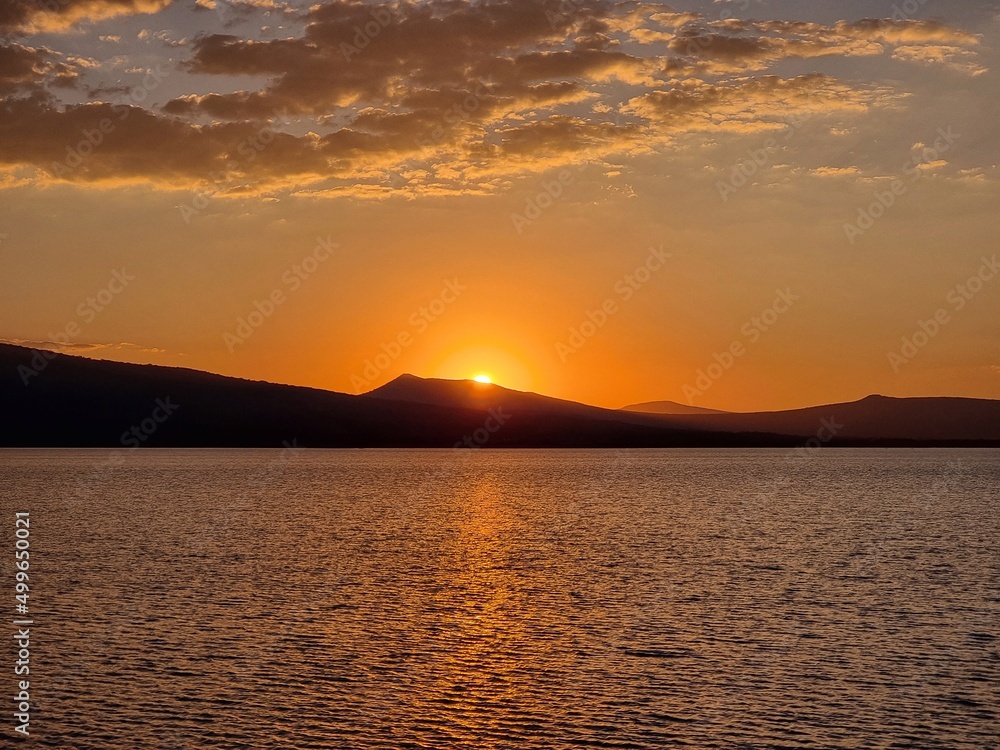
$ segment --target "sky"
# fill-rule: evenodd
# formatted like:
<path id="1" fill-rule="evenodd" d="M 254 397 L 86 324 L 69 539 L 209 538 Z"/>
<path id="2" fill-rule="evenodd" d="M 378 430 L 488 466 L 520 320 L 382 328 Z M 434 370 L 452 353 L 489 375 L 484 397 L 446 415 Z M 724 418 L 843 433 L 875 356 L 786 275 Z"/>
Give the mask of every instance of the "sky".
<path id="1" fill-rule="evenodd" d="M 1000 1 L 985 0 L 649 2 L 617 0 L 347 2 L 280 0 L 1 0 L 0 5 L 0 341 L 122 361 L 189 367 L 227 375 L 360 393 L 405 373 L 453 379 L 486 374 L 499 384 L 609 407 L 659 399 L 745 412 L 853 400 L 867 395 L 1000 397 L 1000 148 Z"/>

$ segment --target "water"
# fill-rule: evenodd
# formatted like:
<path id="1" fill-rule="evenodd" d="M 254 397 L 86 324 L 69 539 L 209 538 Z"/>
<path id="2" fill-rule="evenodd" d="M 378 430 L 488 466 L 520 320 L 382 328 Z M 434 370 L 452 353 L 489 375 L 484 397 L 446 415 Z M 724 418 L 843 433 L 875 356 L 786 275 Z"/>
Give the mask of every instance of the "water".
<path id="1" fill-rule="evenodd" d="M 0 453 L 4 548 L 12 548 L 12 510 L 32 512 L 33 746 L 67 748 L 425 748 L 680 747 L 703 748 L 998 748 L 1000 561 L 1000 451 L 825 450 L 803 455 L 781 451 L 135 451 L 117 462 L 107 451 L 57 451 Z M 12 581 L 11 555 L 3 555 L 4 581 Z M 3 693 L 13 692 L 13 679 L 4 666 Z"/>

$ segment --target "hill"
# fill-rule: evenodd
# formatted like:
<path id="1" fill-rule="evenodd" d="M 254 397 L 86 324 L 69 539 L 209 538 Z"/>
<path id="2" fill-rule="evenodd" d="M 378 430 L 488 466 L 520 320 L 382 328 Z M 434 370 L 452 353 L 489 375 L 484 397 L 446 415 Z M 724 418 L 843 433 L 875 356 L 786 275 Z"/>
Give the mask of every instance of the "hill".
<path id="1" fill-rule="evenodd" d="M 127 364 L 60 354 L 49 359 L 30 349 L 0 343 L 0 446 L 51 447 L 279 447 L 286 441 L 309 447 L 453 447 L 457 444 L 496 447 L 647 447 L 745 445 L 794 445 L 793 437 L 718 434 L 660 424 L 650 418 L 613 418 L 615 412 L 491 386 L 492 399 L 459 398 L 451 406 L 443 396 L 429 401 L 410 398 L 386 399 L 374 393 L 362 396 L 220 376 L 183 368 Z M 40 363 L 45 366 L 25 384 L 23 374 Z M 452 398 L 467 386 L 445 385 Z"/>
<path id="2" fill-rule="evenodd" d="M 837 441 L 894 440 L 908 440 L 932 443 L 955 441 L 983 441 L 1000 443 L 1000 400 L 947 397 L 896 398 L 877 395 L 871 395 L 857 401 L 783 411 L 679 416 L 671 417 L 670 422 L 673 427 L 737 432 L 750 430 L 804 436 L 815 436 L 822 430 L 835 433 Z"/>
<path id="3" fill-rule="evenodd" d="M 402 376 L 368 393 L 358 395 L 221 376 L 190 369 L 111 362 L 61 354 L 45 356 L 23 347 L 0 344 L 0 446 L 51 447 L 279 447 L 287 441 L 309 447 L 558 447 L 571 448 L 688 447 L 792 447 L 816 438 L 829 445 L 1000 445 L 1000 401 L 953 398 L 899 399 L 874 396 L 856 402 L 780 412 L 664 414 L 606 409 L 489 384 Z M 38 372 L 24 380 L 29 367 Z"/>
<path id="4" fill-rule="evenodd" d="M 729 413 L 724 411 L 682 404 L 672 401 L 655 401 L 629 405 L 621 408 L 621 411 L 625 411 L 656 414 L 667 415 L 712 414 L 718 414 Z"/>

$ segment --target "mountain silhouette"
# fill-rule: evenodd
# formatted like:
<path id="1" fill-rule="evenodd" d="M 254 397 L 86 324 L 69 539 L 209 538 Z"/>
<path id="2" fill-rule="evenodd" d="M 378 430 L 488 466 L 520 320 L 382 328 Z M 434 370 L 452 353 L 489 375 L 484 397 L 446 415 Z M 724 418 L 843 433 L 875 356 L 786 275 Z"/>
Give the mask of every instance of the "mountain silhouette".
<path id="1" fill-rule="evenodd" d="M 689 407 L 669 401 L 650 402 L 616 410 L 604 409 L 555 398 L 464 380 L 426 379 L 404 374 L 365 396 L 449 407 L 480 408 L 503 405 L 515 410 L 549 414 L 563 414 L 704 432 L 761 433 L 811 438 L 819 436 L 824 443 L 842 443 L 846 440 L 955 441 L 1000 441 L 1000 401 L 953 397 L 899 398 L 871 395 L 857 401 L 780 411 L 737 413 Z M 648 406 L 668 410 L 660 412 L 642 408 Z"/>
<path id="2" fill-rule="evenodd" d="M 363 395 L 363 398 L 409 402 L 454 408 L 483 410 L 501 408 L 524 413 L 580 417 L 617 422 L 663 427 L 663 421 L 655 416 L 636 413 L 624 413 L 620 410 L 602 408 L 530 392 L 518 391 L 495 384 L 485 384 L 470 380 L 453 380 L 433 378 L 423 378 L 405 374 Z"/>
<path id="3" fill-rule="evenodd" d="M 672 415 L 701 414 L 717 414 L 730 413 L 724 411 L 682 404 L 672 401 L 654 401 L 629 405 L 622 407 L 620 411 L 626 411 L 655 414 Z"/>
<path id="4" fill-rule="evenodd" d="M 899 398 L 871 395 L 856 401 L 782 411 L 747 413 L 733 413 L 671 416 L 670 425 L 680 428 L 737 432 L 748 430 L 814 437 L 822 431 L 833 432 L 838 441 L 902 439 L 928 442 L 951 441 L 981 441 L 1000 442 L 1000 401 L 957 397 L 931 397 Z"/>
<path id="5" fill-rule="evenodd" d="M 572 448 L 687 447 L 793 447 L 815 438 L 827 418 L 840 426 L 824 443 L 831 445 L 1000 445 L 1000 402 L 971 399 L 892 399 L 874 396 L 858 402 L 782 412 L 662 415 L 602 408 L 471 381 L 428 379 L 405 375 L 368 393 L 358 395 L 221 376 L 191 369 L 112 362 L 0 344 L 0 447 L 280 447 L 287 443 L 308 447 L 557 447 Z"/>
<path id="6" fill-rule="evenodd" d="M 357 396 L 311 388 L 232 378 L 184 368 L 119 363 L 63 354 L 44 354 L 22 347 L 0 344 L 0 446 L 93 447 L 279 447 L 288 442 L 310 447 L 453 447 L 460 445 L 499 447 L 626 447 L 796 445 L 796 438 L 766 435 L 730 435 L 662 425 L 649 417 L 613 419 L 615 412 L 553 399 L 563 409 L 541 407 L 547 397 L 519 393 L 532 404 L 496 399 L 450 406 L 404 399 L 384 399 L 375 394 Z M 451 391 L 459 392 L 467 385 L 459 381 L 443 381 Z M 165 415 L 161 403 L 170 405 L 172 413 L 160 423 L 155 417 Z M 492 394 L 518 393 L 493 386 Z M 490 431 L 502 417 L 502 429 Z"/>

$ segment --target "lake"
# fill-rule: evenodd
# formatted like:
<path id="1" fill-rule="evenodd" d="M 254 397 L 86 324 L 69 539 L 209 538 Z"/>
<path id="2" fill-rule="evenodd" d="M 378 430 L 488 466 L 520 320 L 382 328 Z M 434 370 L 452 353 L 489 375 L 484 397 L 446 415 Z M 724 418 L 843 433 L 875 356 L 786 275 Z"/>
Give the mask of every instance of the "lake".
<path id="1" fill-rule="evenodd" d="M 4 550 L 13 550 L 13 512 L 31 511 L 32 746 L 66 748 L 716 748 L 997 748 L 1000 705 L 1000 450 L 971 450 L 327 451 L 287 450 L 10 450 L 0 453 Z M 10 737 L 13 647 L 5 636 L 4 735 Z M 13 554 L 3 552 L 4 587 L 13 588 Z"/>

